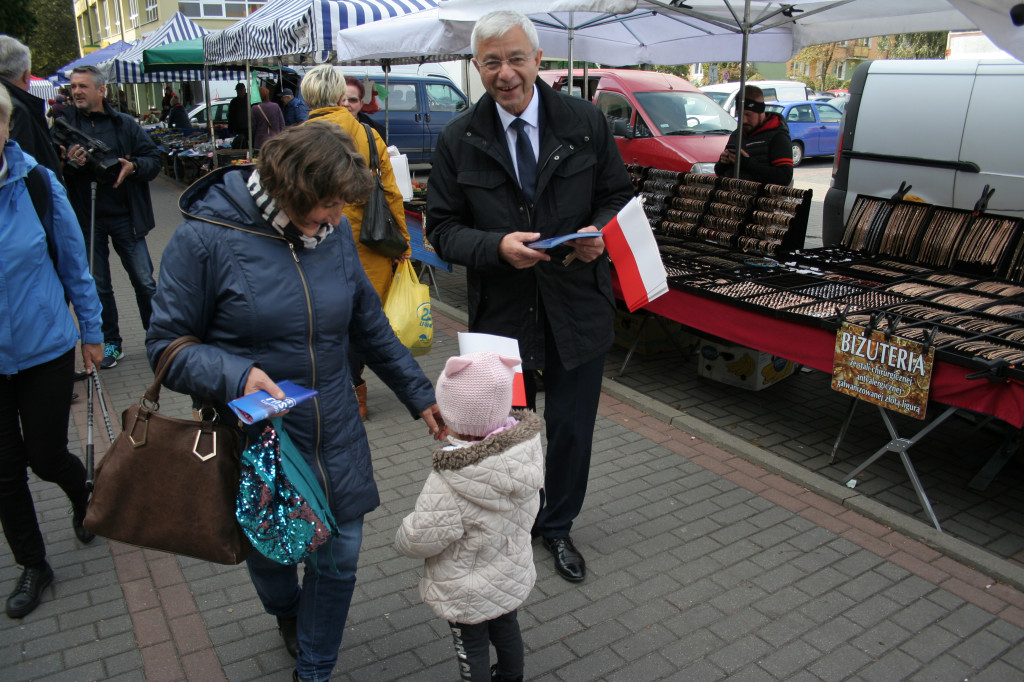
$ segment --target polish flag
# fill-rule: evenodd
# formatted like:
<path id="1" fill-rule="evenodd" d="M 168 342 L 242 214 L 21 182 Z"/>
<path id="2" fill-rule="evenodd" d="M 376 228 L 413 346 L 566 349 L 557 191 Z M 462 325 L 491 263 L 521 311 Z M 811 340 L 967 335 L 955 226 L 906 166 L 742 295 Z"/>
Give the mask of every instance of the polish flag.
<path id="1" fill-rule="evenodd" d="M 459 355 L 476 352 L 492 352 L 510 357 L 521 358 L 518 340 L 513 338 L 481 333 L 458 332 Z M 527 402 L 522 365 L 521 363 L 514 368 L 513 387 L 513 407 L 527 407 Z"/>
<path id="2" fill-rule="evenodd" d="M 630 312 L 639 309 L 668 291 L 667 277 L 656 240 L 638 197 L 634 197 L 601 231 L 608 252 L 614 265 L 621 285 L 623 297 Z"/>

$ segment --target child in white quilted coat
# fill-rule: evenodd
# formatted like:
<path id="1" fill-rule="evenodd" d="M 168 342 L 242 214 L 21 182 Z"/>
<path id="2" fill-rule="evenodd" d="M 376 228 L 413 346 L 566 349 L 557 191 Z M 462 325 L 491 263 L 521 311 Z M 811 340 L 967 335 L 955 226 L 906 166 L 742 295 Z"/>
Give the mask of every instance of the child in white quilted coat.
<path id="1" fill-rule="evenodd" d="M 425 559 L 424 575 L 420 583 L 420 595 L 438 616 L 448 621 L 453 634 L 461 679 L 476 682 L 523 680 L 523 645 L 516 612 L 531 591 L 536 579 L 530 532 L 539 508 L 539 491 L 545 478 L 541 435 L 544 419 L 530 411 L 511 412 L 513 369 L 521 360 L 484 351 L 450 358 L 435 387 L 438 405 L 451 434 L 448 445 L 433 452 L 433 467 L 411 513 L 403 521 L 396 534 L 396 549 L 407 556 Z M 490 667 L 489 644 L 496 646 L 497 665 Z"/>

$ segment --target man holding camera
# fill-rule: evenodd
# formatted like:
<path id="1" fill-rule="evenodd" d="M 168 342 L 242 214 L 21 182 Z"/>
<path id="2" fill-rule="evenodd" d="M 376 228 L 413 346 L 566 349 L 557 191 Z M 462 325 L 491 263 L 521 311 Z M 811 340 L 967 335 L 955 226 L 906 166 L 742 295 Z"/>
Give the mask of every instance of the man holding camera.
<path id="1" fill-rule="evenodd" d="M 94 209 L 93 274 L 102 306 L 102 328 L 104 336 L 104 357 L 100 368 L 113 368 L 124 357 L 109 263 L 109 243 L 113 244 L 133 286 L 143 327 L 148 328 L 156 285 L 145 236 L 155 225 L 148 183 L 159 173 L 161 166 L 160 153 L 147 133 L 130 116 L 116 112 L 104 98 L 105 78 L 94 66 L 74 68 L 70 77 L 73 106 L 65 110 L 64 119 L 74 131 L 56 125 L 54 134 L 62 144 L 65 160 L 64 172 L 70 200 L 85 234 L 86 244 L 90 243 L 90 229 Z M 95 198 L 92 193 L 94 182 L 96 189 Z"/>

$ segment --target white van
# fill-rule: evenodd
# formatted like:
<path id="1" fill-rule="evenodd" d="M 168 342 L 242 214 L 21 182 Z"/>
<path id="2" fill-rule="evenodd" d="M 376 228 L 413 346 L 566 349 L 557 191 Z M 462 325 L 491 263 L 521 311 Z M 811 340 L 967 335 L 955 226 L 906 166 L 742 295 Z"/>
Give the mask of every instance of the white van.
<path id="1" fill-rule="evenodd" d="M 761 88 L 766 102 L 781 101 L 800 101 L 813 99 L 814 93 L 803 82 L 783 80 L 753 80 L 746 83 Z M 735 104 L 739 89 L 739 82 L 729 82 L 700 87 L 700 90 L 710 97 L 730 114 L 735 115 Z"/>
<path id="2" fill-rule="evenodd" d="M 986 185 L 995 190 L 987 205 L 987 212 L 1024 217 L 1024 136 L 1020 132 L 1024 102 L 1024 64 L 1015 60 L 879 60 L 862 63 L 854 73 L 833 170 L 833 179 L 824 201 L 823 242 L 826 246 L 840 242 L 847 218 L 858 194 L 880 197 L 892 196 L 904 181 L 911 186 L 907 198 L 952 208 L 973 209 Z"/>

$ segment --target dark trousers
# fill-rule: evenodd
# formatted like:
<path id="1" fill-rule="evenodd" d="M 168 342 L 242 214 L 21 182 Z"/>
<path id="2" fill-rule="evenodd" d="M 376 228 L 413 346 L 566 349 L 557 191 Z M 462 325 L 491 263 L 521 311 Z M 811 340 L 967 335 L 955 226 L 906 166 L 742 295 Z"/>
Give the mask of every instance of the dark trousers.
<path id="1" fill-rule="evenodd" d="M 545 481 L 541 499 L 542 505 L 534 526 L 535 533 L 545 537 L 560 537 L 568 534 L 582 507 L 588 483 L 594 430 L 601 391 L 605 358 L 603 353 L 594 359 L 570 370 L 563 366 L 551 333 L 547 329 L 545 351 L 545 368 L 542 375 L 545 398 L 544 418 L 546 423 L 547 448 Z M 529 408 L 535 410 L 537 386 L 534 372 L 524 372 L 524 379 Z"/>
<path id="2" fill-rule="evenodd" d="M 471 625 L 449 622 L 457 655 L 461 680 L 472 682 L 490 682 L 491 678 L 490 670 L 489 645 L 494 644 L 497 655 L 496 678 L 502 680 L 523 680 L 524 671 L 524 648 L 520 630 L 517 620 L 517 610 L 482 623 Z"/>
<path id="3" fill-rule="evenodd" d="M 75 350 L 71 350 L 59 357 L 16 374 L 0 376 L 0 521 L 16 562 L 23 566 L 38 566 L 44 562 L 46 554 L 28 483 L 28 467 L 42 480 L 57 484 L 72 501 L 83 503 L 89 498 L 85 483 L 85 469 L 81 461 L 67 450 L 67 429 L 71 400 Z"/>
<path id="4" fill-rule="evenodd" d="M 119 257 L 133 287 L 143 328 L 147 330 L 152 312 L 152 299 L 157 288 L 153 275 L 153 267 L 145 239 L 135 237 L 130 222 L 126 219 L 97 219 L 95 239 L 93 246 L 93 275 L 102 307 L 102 330 L 105 342 L 121 347 L 122 340 L 119 330 L 118 313 L 113 289 L 109 259 L 110 243 Z M 86 224 L 83 229 L 87 246 L 89 243 L 89 230 Z"/>

